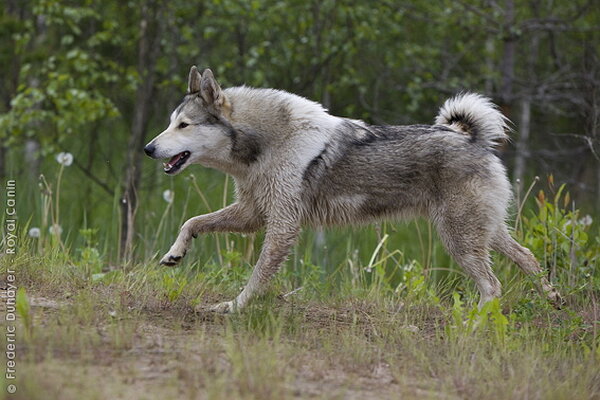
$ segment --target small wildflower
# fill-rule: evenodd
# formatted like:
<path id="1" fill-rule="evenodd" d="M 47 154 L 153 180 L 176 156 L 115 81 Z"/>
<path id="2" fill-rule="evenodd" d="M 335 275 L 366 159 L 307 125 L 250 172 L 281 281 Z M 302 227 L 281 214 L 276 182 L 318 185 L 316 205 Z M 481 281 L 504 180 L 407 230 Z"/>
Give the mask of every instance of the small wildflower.
<path id="1" fill-rule="evenodd" d="M 73 156 L 71 153 L 65 152 L 60 152 L 56 157 L 57 162 L 62 165 L 67 167 L 71 165 L 73 161 Z"/>
<path id="2" fill-rule="evenodd" d="M 592 224 L 593 220 L 591 216 L 590 215 L 586 215 L 578 221 L 579 223 L 580 224 L 584 226 L 589 226 Z"/>
<path id="3" fill-rule="evenodd" d="M 49 233 L 53 235 L 60 236 L 62 233 L 62 227 L 58 224 L 53 224 L 53 225 L 49 227 Z"/>
<path id="4" fill-rule="evenodd" d="M 41 234 L 40 228 L 36 227 L 32 227 L 28 232 L 28 236 L 34 238 L 39 238 Z"/>
<path id="5" fill-rule="evenodd" d="M 168 189 L 163 192 L 163 199 L 168 203 L 172 203 L 174 199 L 174 191 Z"/>

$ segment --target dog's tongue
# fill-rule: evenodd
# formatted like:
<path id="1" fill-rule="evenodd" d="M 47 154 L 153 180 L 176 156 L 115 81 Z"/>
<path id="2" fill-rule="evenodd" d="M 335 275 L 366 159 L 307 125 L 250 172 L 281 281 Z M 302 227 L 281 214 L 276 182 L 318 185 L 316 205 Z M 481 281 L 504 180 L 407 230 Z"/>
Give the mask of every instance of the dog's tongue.
<path id="1" fill-rule="evenodd" d="M 182 152 L 172 157 L 167 164 L 170 168 L 171 167 L 174 165 L 184 156 L 185 152 Z"/>

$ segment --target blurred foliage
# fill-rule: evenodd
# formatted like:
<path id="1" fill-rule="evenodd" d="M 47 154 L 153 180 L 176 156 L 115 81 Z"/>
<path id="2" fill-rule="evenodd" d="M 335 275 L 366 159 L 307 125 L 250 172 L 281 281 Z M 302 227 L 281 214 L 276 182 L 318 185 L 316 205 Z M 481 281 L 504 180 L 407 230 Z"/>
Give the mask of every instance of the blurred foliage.
<path id="1" fill-rule="evenodd" d="M 107 16 L 94 11 L 92 4 L 77 6 L 66 5 L 61 2 L 41 0 L 31 3 L 32 18 L 23 22 L 12 36 L 15 46 L 13 56 L 21 59 L 18 83 L 14 97 L 10 101 L 10 111 L 0 117 L 0 134 L 8 146 L 14 145 L 20 138 L 35 137 L 42 145 L 42 152 L 46 153 L 56 149 L 54 143 L 61 142 L 68 135 L 76 133 L 89 124 L 102 119 L 119 116 L 119 112 L 113 101 L 101 88 L 113 84 L 121 84 L 122 74 L 117 63 L 99 51 L 102 46 L 119 43 L 116 24 L 104 20 Z M 96 26 L 97 30 L 91 31 L 88 26 Z"/>
<path id="2" fill-rule="evenodd" d="M 30 0 L 4 6 L 0 30 L 11 46 L 3 48 L 0 56 L 16 70 L 10 72 L 17 78 L 15 91 L 4 90 L 10 111 L 0 119 L 1 132 L 5 137 L 38 136 L 49 147 L 53 141 L 75 132 L 85 135 L 90 123 L 113 117 L 127 120 L 139 78 L 136 66 L 142 7 L 156 7 L 158 21 L 164 28 L 160 41 L 161 50 L 156 69 L 156 84 L 161 89 L 157 101 L 183 91 L 189 65 L 210 66 L 225 86 L 243 84 L 283 88 L 323 102 L 336 113 L 374 121 L 412 123 L 432 120 L 432 110 L 448 95 L 463 89 L 486 91 L 493 96 L 502 90 L 501 70 L 505 44 L 509 39 L 518 41 L 517 60 L 525 59 L 534 45 L 540 48 L 534 61 L 535 78 L 527 75 L 527 62 L 516 62 L 513 75 L 515 89 L 512 104 L 527 92 L 541 103 L 551 103 L 563 117 L 573 104 L 558 105 L 556 96 L 572 94 L 581 80 L 581 65 L 584 59 L 596 56 L 597 46 L 585 47 L 597 39 L 598 10 L 584 1 L 565 2 L 549 5 L 533 0 L 517 3 L 515 21 L 508 21 L 502 5 L 490 1 L 464 2 L 371 2 L 352 0 L 334 1 L 217 0 L 190 2 L 177 1 L 103 2 L 101 7 L 90 1 L 56 0 Z"/>

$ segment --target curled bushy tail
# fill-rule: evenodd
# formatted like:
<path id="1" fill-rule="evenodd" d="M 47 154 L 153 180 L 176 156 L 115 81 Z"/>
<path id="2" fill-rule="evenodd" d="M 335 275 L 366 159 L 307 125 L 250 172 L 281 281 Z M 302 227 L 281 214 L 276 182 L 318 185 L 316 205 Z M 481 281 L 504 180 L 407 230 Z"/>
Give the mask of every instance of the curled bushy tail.
<path id="1" fill-rule="evenodd" d="M 509 121 L 499 110 L 497 106 L 488 98 L 474 93 L 463 93 L 447 100 L 441 108 L 438 115 L 435 120 L 435 124 L 446 125 L 458 131 L 470 136 L 472 142 L 480 144 L 485 147 L 491 148 L 508 139 L 507 131 L 511 130 L 508 125 Z"/>

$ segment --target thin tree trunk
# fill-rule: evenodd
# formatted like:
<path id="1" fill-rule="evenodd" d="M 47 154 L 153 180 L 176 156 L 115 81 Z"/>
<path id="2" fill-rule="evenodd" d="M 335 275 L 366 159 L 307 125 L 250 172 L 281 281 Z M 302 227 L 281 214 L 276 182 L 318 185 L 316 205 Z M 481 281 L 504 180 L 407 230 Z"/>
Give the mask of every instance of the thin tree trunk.
<path id="1" fill-rule="evenodd" d="M 596 170 L 597 174 L 597 183 L 596 187 L 597 191 L 597 206 L 599 210 L 600 208 L 600 164 Z"/>
<path id="2" fill-rule="evenodd" d="M 529 96 L 525 96 L 521 102 L 521 114 L 519 126 L 519 137 L 517 142 L 517 146 L 515 162 L 514 178 L 515 184 L 518 188 L 519 192 L 523 187 L 523 181 L 526 169 L 526 162 L 529 157 L 529 152 L 528 147 L 530 135 L 531 105 L 531 100 Z"/>
<path id="3" fill-rule="evenodd" d="M 589 139 L 588 145 L 592 154 L 590 158 L 595 164 L 595 168 L 597 176 L 596 192 L 597 196 L 597 206 L 600 210 L 600 55 L 596 47 L 592 44 L 586 42 L 585 49 L 583 67 L 583 82 L 585 83 L 581 89 L 584 98 L 585 106 L 583 109 L 583 115 L 585 119 L 586 135 Z"/>
<path id="4" fill-rule="evenodd" d="M 40 152 L 40 144 L 38 140 L 33 138 L 27 140 L 25 144 L 24 154 L 25 164 L 27 165 L 27 169 L 29 176 L 30 180 L 37 181 L 40 171 L 40 160 L 39 156 Z"/>
<path id="5" fill-rule="evenodd" d="M 21 66 L 20 56 L 11 50 L 10 61 L 6 66 L 6 78 L 3 85 L 3 103 L 0 109 L 0 113 L 7 112 L 11 107 L 10 103 L 16 94 L 19 82 L 19 73 Z M 7 0 L 5 3 L 5 12 L 9 17 L 19 21 L 20 23 L 25 17 L 25 10 L 28 5 L 24 1 L 12 0 Z M 0 180 L 3 181 L 6 176 L 6 158 L 7 150 L 3 142 L 0 146 Z"/>
<path id="6" fill-rule="evenodd" d="M 505 24 L 504 28 L 505 32 L 502 60 L 500 68 L 501 70 L 501 81 L 500 96 L 503 108 L 506 114 L 510 115 L 509 111 L 513 98 L 513 91 L 514 69 L 516 44 L 517 38 L 512 32 L 515 20 L 514 0 L 505 0 Z"/>
<path id="7" fill-rule="evenodd" d="M 514 176 L 514 182 L 519 194 L 525 185 L 523 181 L 527 168 L 527 162 L 530 157 L 529 145 L 531 134 L 531 108 L 532 96 L 536 87 L 528 88 L 521 101 L 520 108 L 521 113 L 519 123 L 519 135 L 516 152 Z M 536 62 L 538 54 L 539 44 L 539 35 L 535 32 L 530 35 L 531 40 L 528 55 L 526 58 L 527 63 L 526 76 L 527 80 L 535 86 L 536 74 Z"/>
<path id="8" fill-rule="evenodd" d="M 36 137 L 32 137 L 26 141 L 25 148 L 25 154 L 24 156 L 28 170 L 31 179 L 35 181 L 39 178 L 40 172 L 40 143 Z M 45 41 L 47 32 L 46 29 L 46 18 L 42 15 L 38 15 L 36 19 L 36 29 L 38 34 L 35 40 L 35 48 L 41 47 Z M 40 86 L 40 81 L 36 78 L 30 78 L 28 86 L 36 88 Z M 38 131 L 40 128 L 40 122 L 33 122 L 32 124 Z M 40 104 L 36 104 L 34 108 L 40 108 Z"/>
<path id="9" fill-rule="evenodd" d="M 494 80 L 492 71 L 495 71 L 494 58 L 495 48 L 494 41 L 491 37 L 485 41 L 486 56 L 485 60 L 487 72 L 487 75 L 485 81 L 485 91 L 488 95 L 492 93 Z"/>
<path id="10" fill-rule="evenodd" d="M 158 16 L 159 12 L 159 7 L 156 2 L 151 1 L 142 5 L 140 27 L 140 37 L 138 45 L 138 70 L 141 80 L 136 93 L 136 100 L 133 113 L 131 132 L 128 144 L 128 150 L 124 175 L 121 202 L 120 200 L 121 212 L 120 257 L 122 261 L 127 261 L 131 258 L 135 228 L 135 216 L 137 208 L 137 193 L 141 176 L 142 149 L 145 142 L 147 128 L 150 117 L 150 111 L 154 92 L 155 66 L 159 53 L 160 46 L 158 42 L 160 35 Z"/>

